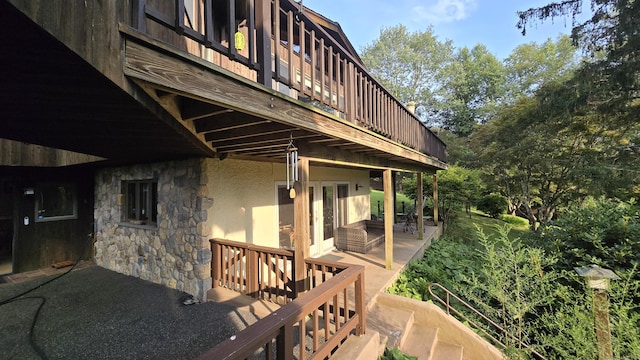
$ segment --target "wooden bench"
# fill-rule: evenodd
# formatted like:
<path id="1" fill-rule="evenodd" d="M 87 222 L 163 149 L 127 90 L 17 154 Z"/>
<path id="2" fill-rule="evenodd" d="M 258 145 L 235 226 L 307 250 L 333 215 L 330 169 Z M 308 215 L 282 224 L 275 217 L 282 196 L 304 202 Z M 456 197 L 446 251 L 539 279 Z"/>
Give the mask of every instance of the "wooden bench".
<path id="1" fill-rule="evenodd" d="M 337 230 L 336 246 L 339 250 L 365 253 L 384 242 L 384 221 L 362 220 L 357 222 L 341 226 Z"/>

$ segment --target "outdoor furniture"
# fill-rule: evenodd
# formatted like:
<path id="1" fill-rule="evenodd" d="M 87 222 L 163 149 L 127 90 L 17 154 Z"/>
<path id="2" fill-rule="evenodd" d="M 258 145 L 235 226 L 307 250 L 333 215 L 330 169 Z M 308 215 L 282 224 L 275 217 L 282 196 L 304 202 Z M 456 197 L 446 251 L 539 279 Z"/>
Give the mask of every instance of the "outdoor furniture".
<path id="1" fill-rule="evenodd" d="M 341 250 L 365 253 L 384 242 L 384 221 L 362 220 L 354 223 L 344 225 L 338 228 L 337 232 L 336 247 Z"/>

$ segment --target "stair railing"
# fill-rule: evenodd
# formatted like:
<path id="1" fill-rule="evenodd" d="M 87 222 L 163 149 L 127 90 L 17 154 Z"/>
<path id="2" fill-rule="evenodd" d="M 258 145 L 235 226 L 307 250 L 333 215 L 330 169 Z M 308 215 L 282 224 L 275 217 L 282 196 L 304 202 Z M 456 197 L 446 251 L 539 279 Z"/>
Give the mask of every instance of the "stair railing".
<path id="1" fill-rule="evenodd" d="M 459 318 L 463 319 L 474 328 L 480 331 L 495 343 L 503 348 L 507 348 L 507 345 L 493 335 L 484 328 L 477 324 L 467 316 L 455 308 L 451 304 L 451 298 L 455 299 L 458 303 L 480 317 L 484 321 L 492 326 L 505 337 L 510 338 L 524 348 L 531 352 L 536 358 L 545 360 L 546 358 L 528 345 L 510 333 L 498 324 L 479 311 L 444 287 L 438 283 L 430 283 L 428 286 L 428 290 L 431 296 L 445 307 L 447 314 L 450 315 L 454 314 Z M 445 299 L 443 299 L 434 293 L 432 289 L 434 287 L 440 289 L 446 294 Z"/>

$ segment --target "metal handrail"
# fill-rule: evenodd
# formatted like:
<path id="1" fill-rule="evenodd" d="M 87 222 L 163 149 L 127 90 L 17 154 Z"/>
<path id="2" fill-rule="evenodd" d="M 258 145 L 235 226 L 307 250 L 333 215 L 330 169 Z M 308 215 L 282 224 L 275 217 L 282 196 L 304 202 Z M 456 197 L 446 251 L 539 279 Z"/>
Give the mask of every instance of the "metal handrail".
<path id="1" fill-rule="evenodd" d="M 450 302 L 450 298 L 452 297 L 469 310 L 482 318 L 486 322 L 494 327 L 506 337 L 510 338 L 529 351 L 538 358 L 541 359 L 546 360 L 546 358 L 528 345 L 507 331 L 495 322 L 466 302 L 438 283 L 430 283 L 428 286 L 428 290 L 431 296 L 445 306 L 446 311 L 449 316 L 452 312 L 466 321 L 476 329 L 480 331 L 488 337 L 495 343 L 505 348 L 508 346 L 495 337 L 486 330 L 474 322 L 468 317 L 453 307 Z M 445 292 L 446 296 L 446 301 L 441 298 L 432 291 L 432 287 L 438 288 Z"/>

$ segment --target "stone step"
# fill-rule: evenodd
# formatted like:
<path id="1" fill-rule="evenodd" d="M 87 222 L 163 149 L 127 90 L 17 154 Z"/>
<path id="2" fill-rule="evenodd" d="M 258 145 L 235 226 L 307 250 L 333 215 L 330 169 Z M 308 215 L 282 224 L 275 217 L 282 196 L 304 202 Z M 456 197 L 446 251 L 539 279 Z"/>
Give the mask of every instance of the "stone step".
<path id="1" fill-rule="evenodd" d="M 451 344 L 441 341 L 437 341 L 435 345 L 431 360 L 463 360 L 463 347 L 458 345 Z"/>
<path id="2" fill-rule="evenodd" d="M 418 357 L 419 360 L 430 360 L 437 341 L 438 329 L 434 329 L 420 324 L 413 324 L 413 325 L 403 338 L 400 349 L 406 354 Z"/>
<path id="3" fill-rule="evenodd" d="M 367 329 L 379 332 L 382 338 L 387 337 L 387 347 L 392 348 L 400 348 L 403 336 L 409 331 L 413 324 L 414 320 L 414 313 L 413 311 L 390 307 L 379 304 L 376 304 L 369 312 L 367 318 Z"/>
<path id="4" fill-rule="evenodd" d="M 335 359 L 364 360 L 372 360 L 377 359 L 384 350 L 384 348 L 380 351 L 380 344 L 381 340 L 379 332 L 368 329 L 366 334 L 359 336 L 350 336 L 338 349 L 331 357 Z"/>

